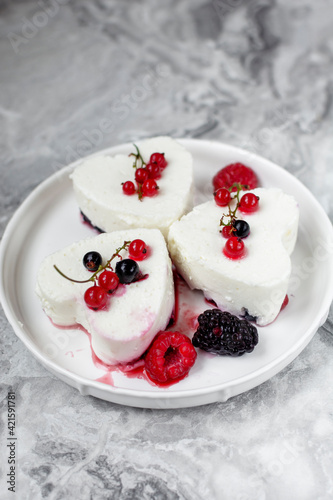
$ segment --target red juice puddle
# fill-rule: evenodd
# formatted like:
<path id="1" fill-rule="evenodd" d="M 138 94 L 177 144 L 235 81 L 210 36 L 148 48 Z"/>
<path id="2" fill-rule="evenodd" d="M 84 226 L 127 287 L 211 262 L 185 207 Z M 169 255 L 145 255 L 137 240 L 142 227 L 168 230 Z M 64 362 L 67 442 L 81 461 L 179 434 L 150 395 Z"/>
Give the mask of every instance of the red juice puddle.
<path id="1" fill-rule="evenodd" d="M 176 271 L 174 268 L 173 270 L 174 288 L 175 302 L 173 311 L 168 324 L 167 329 L 171 327 L 177 323 L 179 315 L 179 305 L 180 285 L 180 280 L 182 279 Z"/>
<path id="2" fill-rule="evenodd" d="M 114 386 L 114 383 L 112 375 L 109 371 L 102 376 L 96 379 L 95 380 L 95 381 L 103 383 L 109 385 Z"/>
<path id="3" fill-rule="evenodd" d="M 123 284 L 119 283 L 116 289 L 110 295 L 110 296 L 119 297 L 123 296 L 126 292 L 126 288 L 125 284 Z"/>
<path id="4" fill-rule="evenodd" d="M 262 326 L 264 327 L 268 326 L 272 324 L 277 320 L 280 315 L 281 312 L 286 308 L 289 303 L 289 297 L 287 293 L 284 299 L 279 312 L 275 318 L 271 322 L 266 325 Z M 258 326 L 257 324 L 256 326 Z"/>
<path id="5" fill-rule="evenodd" d="M 280 312 L 287 306 L 289 302 L 289 298 L 287 294 L 286 295 L 283 302 L 281 306 Z"/>
<path id="6" fill-rule="evenodd" d="M 94 380 L 99 382 L 115 387 L 113 376 L 115 372 L 120 373 L 130 379 L 139 379 L 146 380 L 150 385 L 160 388 L 167 388 L 172 386 L 188 376 L 188 373 L 182 377 L 166 383 L 159 383 L 151 379 L 146 372 L 145 368 L 144 359 L 145 353 L 137 360 L 125 364 L 109 365 L 103 362 L 96 354 L 93 349 L 91 339 L 91 334 L 81 325 L 60 326 L 55 324 L 50 318 L 50 320 L 54 326 L 61 329 L 77 329 L 82 331 L 88 336 L 90 347 L 92 362 L 97 369 L 104 371 L 104 374 Z M 175 306 L 169 323 L 166 329 L 180 330 L 186 334 L 192 333 L 197 328 L 197 320 L 198 314 L 190 306 L 189 300 L 184 299 L 183 295 L 183 291 L 189 291 L 188 286 L 182 277 L 174 270 L 175 296 Z M 126 291 L 126 285 L 120 285 L 113 294 L 122 296 Z M 72 355 L 74 351 L 68 351 L 66 355 Z M 141 279 L 145 279 L 149 276 L 145 275 Z"/>
<path id="7" fill-rule="evenodd" d="M 174 270 L 175 299 L 175 304 L 174 311 L 166 330 L 170 331 L 171 330 L 179 331 L 191 337 L 198 325 L 197 318 L 199 314 L 203 310 L 195 310 L 191 303 L 191 297 L 189 297 L 189 287 L 183 278 Z"/>

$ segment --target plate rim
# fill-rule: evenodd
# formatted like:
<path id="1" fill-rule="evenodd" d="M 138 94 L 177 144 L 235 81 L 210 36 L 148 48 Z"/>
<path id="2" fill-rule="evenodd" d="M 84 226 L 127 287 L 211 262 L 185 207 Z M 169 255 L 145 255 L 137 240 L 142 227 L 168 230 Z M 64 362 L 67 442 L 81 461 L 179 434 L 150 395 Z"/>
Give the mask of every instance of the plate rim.
<path id="1" fill-rule="evenodd" d="M 168 388 L 155 392 L 146 390 L 114 387 L 94 380 L 90 380 L 67 369 L 60 366 L 51 359 L 45 356 L 25 332 L 12 309 L 11 303 L 7 300 L 3 269 L 8 247 L 12 238 L 16 225 L 22 214 L 35 202 L 39 195 L 52 186 L 56 180 L 68 176 L 73 169 L 83 161 L 104 154 L 117 154 L 117 151 L 131 147 L 133 143 L 127 142 L 99 150 L 85 157 L 81 158 L 58 170 L 39 183 L 27 196 L 14 212 L 6 226 L 0 244 L 0 301 L 8 321 L 17 336 L 40 363 L 64 382 L 76 388 L 83 394 L 95 396 L 108 401 L 132 406 L 148 408 L 180 408 L 200 405 L 218 401 L 225 401 L 231 397 L 256 387 L 271 378 L 293 361 L 308 344 L 319 328 L 326 320 L 333 298 L 333 255 L 330 256 L 330 276 L 321 305 L 313 321 L 305 330 L 302 336 L 289 350 L 265 365 L 239 378 L 198 389 L 176 389 L 169 393 Z M 326 226 L 330 229 L 330 237 L 333 241 L 333 227 L 327 214 L 322 206 L 312 193 L 299 179 L 279 165 L 262 156 L 239 147 L 215 140 L 184 138 L 174 138 L 180 143 L 189 148 L 197 146 L 208 147 L 221 147 L 237 155 L 244 155 L 257 161 L 262 161 L 274 170 L 278 172 L 282 171 L 286 177 L 297 183 L 298 187 L 307 195 L 320 211 Z M 247 389 L 234 392 L 235 387 L 246 385 L 247 382 L 252 386 Z M 210 396 L 206 402 L 193 401 L 189 405 L 186 400 L 202 399 L 202 396 Z M 133 399 L 131 403 L 116 400 L 129 397 Z M 175 401 L 179 402 L 180 397 L 185 404 L 172 405 Z M 111 398 L 101 396 L 104 392 Z M 159 404 L 151 405 L 152 401 Z M 166 405 L 168 401 L 172 403 Z"/>

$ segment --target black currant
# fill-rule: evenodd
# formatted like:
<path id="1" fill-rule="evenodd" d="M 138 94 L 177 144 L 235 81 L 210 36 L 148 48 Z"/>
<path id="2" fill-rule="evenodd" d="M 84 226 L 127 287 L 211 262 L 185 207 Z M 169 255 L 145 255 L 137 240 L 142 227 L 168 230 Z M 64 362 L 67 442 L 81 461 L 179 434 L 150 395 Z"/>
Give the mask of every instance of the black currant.
<path id="1" fill-rule="evenodd" d="M 234 230 L 233 231 L 233 235 L 238 237 L 240 238 L 244 238 L 248 236 L 250 232 L 250 227 L 248 223 L 246 221 L 242 220 L 234 220 L 232 225 L 233 225 Z"/>
<path id="2" fill-rule="evenodd" d="M 125 259 L 118 261 L 115 267 L 115 271 L 119 279 L 119 282 L 123 284 L 127 284 L 131 283 L 137 279 L 139 275 L 140 270 L 137 262 L 131 259 Z"/>
<path id="3" fill-rule="evenodd" d="M 83 263 L 86 268 L 87 269 L 92 272 L 93 272 L 97 271 L 99 267 L 102 263 L 102 258 L 100 254 L 98 252 L 94 251 L 89 251 L 91 252 L 86 253 L 83 258 Z"/>

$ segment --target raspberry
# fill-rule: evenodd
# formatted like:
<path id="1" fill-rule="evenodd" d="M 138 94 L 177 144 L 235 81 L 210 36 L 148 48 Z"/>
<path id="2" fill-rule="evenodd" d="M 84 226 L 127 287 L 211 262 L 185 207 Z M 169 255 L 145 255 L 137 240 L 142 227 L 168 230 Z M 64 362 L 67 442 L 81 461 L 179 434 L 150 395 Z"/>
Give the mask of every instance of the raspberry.
<path id="1" fill-rule="evenodd" d="M 193 337 L 192 342 L 194 346 L 209 352 L 221 355 L 239 356 L 253 351 L 258 342 L 258 336 L 257 329 L 246 320 L 241 320 L 235 316 L 227 312 L 223 312 L 218 309 L 207 310 L 198 317 L 199 326 Z"/>
<path id="2" fill-rule="evenodd" d="M 156 336 L 145 357 L 145 369 L 147 374 L 153 381 L 161 383 L 175 382 L 185 377 L 188 373 L 190 369 L 194 364 L 197 354 L 189 338 L 180 332 L 167 332 L 161 332 Z"/>
<path id="3" fill-rule="evenodd" d="M 232 184 L 238 183 L 244 186 L 248 189 L 253 189 L 257 187 L 259 183 L 256 175 L 252 169 L 240 163 L 235 163 L 226 166 L 217 172 L 213 179 L 213 184 L 215 192 L 220 188 L 231 188 Z M 237 189 L 235 186 L 231 191 L 236 191 Z"/>

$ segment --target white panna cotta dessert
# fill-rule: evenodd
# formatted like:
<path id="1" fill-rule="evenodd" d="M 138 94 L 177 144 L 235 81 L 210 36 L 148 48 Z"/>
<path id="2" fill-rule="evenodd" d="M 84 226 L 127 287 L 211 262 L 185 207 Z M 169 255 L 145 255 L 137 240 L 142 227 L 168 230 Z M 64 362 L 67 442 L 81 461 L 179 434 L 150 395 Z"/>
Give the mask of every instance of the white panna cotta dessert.
<path id="1" fill-rule="evenodd" d="M 36 291 L 45 312 L 56 325 L 63 326 L 82 325 L 91 335 L 92 348 L 98 357 L 107 364 L 127 363 L 140 357 L 148 347 L 156 334 L 167 326 L 174 309 L 174 288 L 171 262 L 163 235 L 156 229 L 137 229 L 103 234 L 77 242 L 45 258 L 39 269 L 36 286 Z M 102 258 L 102 266 L 105 266 L 107 262 L 123 244 L 138 239 L 143 240 L 147 248 L 146 258 L 136 262 L 139 266 L 141 279 L 127 284 L 119 284 L 115 291 L 107 295 L 107 303 L 103 308 L 96 310 L 89 308 L 84 298 L 86 290 L 95 284 L 91 281 L 86 283 L 73 282 L 61 275 L 54 266 L 69 278 L 79 281 L 86 280 L 92 277 L 93 273 L 84 266 L 83 259 L 88 252 L 98 252 Z M 123 259 L 131 258 L 127 247 L 119 252 Z M 121 260 L 117 255 L 110 264 L 114 271 L 117 262 Z"/>
<path id="2" fill-rule="evenodd" d="M 259 209 L 253 213 L 243 213 L 238 209 L 235 218 L 246 220 L 250 227 L 250 234 L 243 240 L 246 254 L 241 259 L 232 259 L 223 254 L 223 249 L 227 240 L 222 236 L 220 222 L 222 215 L 228 213 L 228 207 L 220 207 L 212 200 L 197 206 L 188 214 L 171 226 L 168 239 L 169 251 L 179 273 L 184 277 L 190 288 L 202 290 L 206 298 L 214 301 L 219 308 L 239 316 L 252 316 L 258 325 L 263 326 L 272 322 L 278 316 L 288 290 L 288 284 L 292 269 L 290 256 L 296 243 L 299 215 L 298 205 L 293 197 L 276 188 L 259 188 L 249 191 L 259 197 Z M 236 201 L 232 200 L 230 207 L 235 206 Z"/>
<path id="3" fill-rule="evenodd" d="M 143 196 L 140 200 L 138 193 L 129 195 L 123 193 L 123 184 L 128 181 L 132 181 L 137 189 L 137 184 L 134 179 L 135 173 L 133 166 L 135 158 L 129 153 L 136 153 L 135 145 L 130 146 L 127 154 L 120 154 L 113 156 L 97 156 L 86 160 L 76 168 L 71 175 L 76 200 L 83 215 L 92 225 L 105 232 L 124 229 L 145 227 L 150 228 L 158 228 L 166 237 L 170 225 L 193 208 L 193 164 L 192 155 L 180 144 L 175 140 L 169 137 L 156 137 L 136 143 L 145 164 L 149 162 L 150 156 L 154 153 L 163 153 L 168 166 L 161 170 L 161 177 L 156 179 L 158 187 L 154 196 Z"/>

